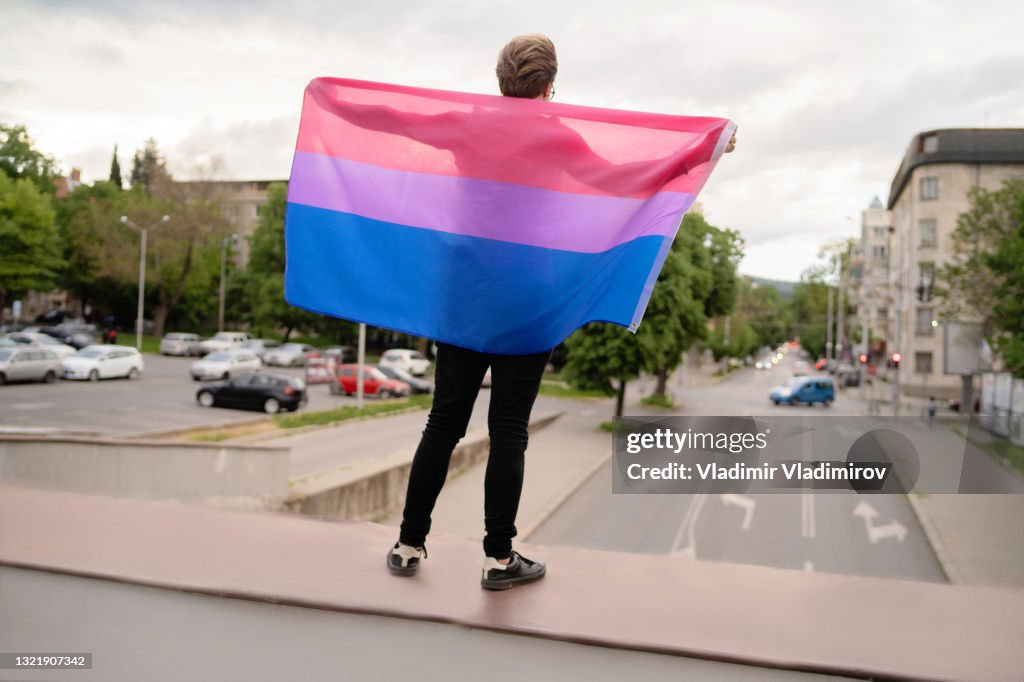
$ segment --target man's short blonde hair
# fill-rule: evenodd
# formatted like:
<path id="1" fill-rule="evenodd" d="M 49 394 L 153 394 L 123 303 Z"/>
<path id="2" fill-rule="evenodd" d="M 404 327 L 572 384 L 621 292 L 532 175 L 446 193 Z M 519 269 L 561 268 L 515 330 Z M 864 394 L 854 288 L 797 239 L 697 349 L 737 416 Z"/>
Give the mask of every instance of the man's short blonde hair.
<path id="1" fill-rule="evenodd" d="M 549 83 L 553 83 L 557 72 L 557 58 L 554 43 L 547 37 L 539 33 L 514 37 L 499 53 L 496 72 L 502 95 L 515 97 L 536 98 L 543 95 Z"/>

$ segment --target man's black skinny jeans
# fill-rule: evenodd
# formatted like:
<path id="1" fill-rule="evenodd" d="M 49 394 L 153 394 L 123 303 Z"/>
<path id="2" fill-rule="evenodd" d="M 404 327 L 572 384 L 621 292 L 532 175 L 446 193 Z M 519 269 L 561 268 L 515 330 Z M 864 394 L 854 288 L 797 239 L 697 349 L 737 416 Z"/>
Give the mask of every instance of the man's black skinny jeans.
<path id="1" fill-rule="evenodd" d="M 433 507 L 446 479 L 451 454 L 459 440 L 464 436 L 487 368 L 491 368 L 491 390 L 488 420 L 490 449 L 485 476 L 485 536 L 483 543 L 485 555 L 500 559 L 511 557 L 512 537 L 517 535 L 515 522 L 523 484 L 525 451 L 527 447 L 529 418 L 551 350 L 529 355 L 503 355 L 482 353 L 438 342 L 433 403 L 420 443 L 413 458 L 400 533 L 400 543 L 422 547 L 430 530 Z"/>

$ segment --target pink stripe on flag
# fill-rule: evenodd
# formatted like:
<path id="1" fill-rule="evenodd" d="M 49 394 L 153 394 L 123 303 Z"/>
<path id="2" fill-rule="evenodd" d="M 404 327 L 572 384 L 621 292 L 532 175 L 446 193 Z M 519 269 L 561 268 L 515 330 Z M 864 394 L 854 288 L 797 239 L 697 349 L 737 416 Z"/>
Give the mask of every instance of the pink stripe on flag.
<path id="1" fill-rule="evenodd" d="M 396 170 L 490 180 L 572 193 L 641 198 L 666 190 L 696 195 L 714 167 L 716 147 L 729 122 L 719 118 L 673 116 L 593 108 L 544 101 L 393 86 L 340 79 L 315 79 L 307 87 L 296 151 L 324 154 Z"/>

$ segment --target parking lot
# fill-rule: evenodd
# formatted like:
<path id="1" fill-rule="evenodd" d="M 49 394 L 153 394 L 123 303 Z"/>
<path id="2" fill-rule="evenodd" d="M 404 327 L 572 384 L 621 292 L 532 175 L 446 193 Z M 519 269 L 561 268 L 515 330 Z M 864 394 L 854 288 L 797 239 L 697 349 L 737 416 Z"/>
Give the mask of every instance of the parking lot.
<path id="1" fill-rule="evenodd" d="M 192 380 L 188 370 L 196 358 L 168 357 L 149 354 L 144 356 L 145 372 L 138 380 L 112 379 L 97 382 L 60 380 L 51 384 L 25 383 L 0 386 L 0 430 L 40 429 L 108 435 L 121 435 L 153 433 L 177 428 L 208 425 L 249 419 L 260 416 L 259 412 L 228 409 L 199 407 L 195 398 L 200 383 Z M 355 402 L 355 397 L 330 395 L 326 384 L 309 387 L 309 402 L 302 410 L 322 410 Z M 263 370 L 303 377 L 303 368 L 273 368 Z"/>

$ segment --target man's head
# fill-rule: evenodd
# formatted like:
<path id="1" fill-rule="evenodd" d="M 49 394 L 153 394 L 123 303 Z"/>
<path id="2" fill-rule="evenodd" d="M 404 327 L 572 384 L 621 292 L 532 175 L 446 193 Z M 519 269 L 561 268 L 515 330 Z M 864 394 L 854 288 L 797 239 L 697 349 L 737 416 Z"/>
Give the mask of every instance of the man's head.
<path id="1" fill-rule="evenodd" d="M 557 59 L 554 45 L 550 39 L 540 34 L 517 36 L 503 47 L 499 54 L 496 71 L 502 95 L 527 98 L 544 98 L 548 96 L 557 72 Z"/>

